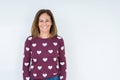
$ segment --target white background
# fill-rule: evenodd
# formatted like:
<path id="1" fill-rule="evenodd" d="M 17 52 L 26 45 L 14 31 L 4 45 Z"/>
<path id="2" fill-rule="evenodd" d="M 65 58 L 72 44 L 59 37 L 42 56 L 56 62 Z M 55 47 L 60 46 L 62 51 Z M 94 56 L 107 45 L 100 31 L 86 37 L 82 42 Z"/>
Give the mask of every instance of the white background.
<path id="1" fill-rule="evenodd" d="M 36 13 L 39 9 L 45 8 L 49 9 L 53 12 L 56 22 L 59 34 L 60 35 L 64 38 L 66 50 L 67 64 L 67 80 L 120 80 L 120 0 L 0 0 L 0 80 L 22 80 L 22 66 L 23 52 L 24 42 L 27 36 L 29 36 L 33 19 Z"/>

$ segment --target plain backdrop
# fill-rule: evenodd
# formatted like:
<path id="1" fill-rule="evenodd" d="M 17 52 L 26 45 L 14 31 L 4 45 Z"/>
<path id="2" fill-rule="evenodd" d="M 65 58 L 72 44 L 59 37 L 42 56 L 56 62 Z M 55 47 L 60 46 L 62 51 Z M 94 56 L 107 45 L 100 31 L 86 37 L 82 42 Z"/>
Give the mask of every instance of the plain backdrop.
<path id="1" fill-rule="evenodd" d="M 0 0 L 0 80 L 23 80 L 22 75 L 22 69 L 23 51 L 25 39 L 30 35 L 31 26 L 33 21 L 33 19 L 36 13 L 39 9 L 49 9 L 53 12 L 56 22 L 58 30 L 59 35 L 60 35 L 64 38 L 66 51 L 67 65 L 67 80 L 120 80 L 120 0 Z"/>

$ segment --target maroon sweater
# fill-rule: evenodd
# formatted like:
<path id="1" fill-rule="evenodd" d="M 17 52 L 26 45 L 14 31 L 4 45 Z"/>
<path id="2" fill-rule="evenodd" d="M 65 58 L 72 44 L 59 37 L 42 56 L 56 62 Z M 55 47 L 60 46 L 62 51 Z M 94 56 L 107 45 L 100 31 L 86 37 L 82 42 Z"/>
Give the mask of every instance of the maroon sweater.
<path id="1" fill-rule="evenodd" d="M 66 80 L 66 65 L 65 50 L 64 41 L 62 37 L 58 36 L 56 36 L 52 38 L 42 39 L 44 38 L 34 38 L 31 36 L 27 37 L 27 38 L 25 42 L 24 50 L 23 67 L 23 78 L 24 80 L 37 79 L 43 80 L 47 78 L 52 78 L 50 77 L 59 76 L 60 78 L 60 80 Z"/>

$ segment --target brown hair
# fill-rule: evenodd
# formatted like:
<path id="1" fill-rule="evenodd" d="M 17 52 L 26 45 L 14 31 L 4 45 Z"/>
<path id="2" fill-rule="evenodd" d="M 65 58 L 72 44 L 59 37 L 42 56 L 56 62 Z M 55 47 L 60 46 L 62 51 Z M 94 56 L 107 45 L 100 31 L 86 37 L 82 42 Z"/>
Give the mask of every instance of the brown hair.
<path id="1" fill-rule="evenodd" d="M 42 15 L 40 14 L 46 13 L 50 16 L 52 23 L 50 30 L 50 34 L 51 34 L 50 38 L 51 38 L 57 35 L 57 29 L 54 17 L 52 13 L 49 9 L 42 9 L 38 11 L 35 16 L 33 21 L 31 30 L 31 34 L 33 37 L 37 37 L 40 33 L 40 31 L 38 25 L 39 17 Z"/>

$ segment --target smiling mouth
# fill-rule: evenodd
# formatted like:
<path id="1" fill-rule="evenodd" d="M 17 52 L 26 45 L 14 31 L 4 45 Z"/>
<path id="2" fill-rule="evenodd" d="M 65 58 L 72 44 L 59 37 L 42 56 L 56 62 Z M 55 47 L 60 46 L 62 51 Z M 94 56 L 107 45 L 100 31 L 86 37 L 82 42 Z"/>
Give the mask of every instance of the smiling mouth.
<path id="1" fill-rule="evenodd" d="M 41 27 L 44 29 L 49 28 L 46 26 Z"/>

